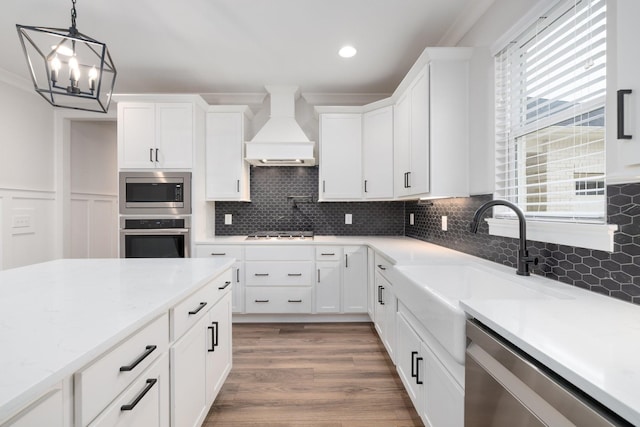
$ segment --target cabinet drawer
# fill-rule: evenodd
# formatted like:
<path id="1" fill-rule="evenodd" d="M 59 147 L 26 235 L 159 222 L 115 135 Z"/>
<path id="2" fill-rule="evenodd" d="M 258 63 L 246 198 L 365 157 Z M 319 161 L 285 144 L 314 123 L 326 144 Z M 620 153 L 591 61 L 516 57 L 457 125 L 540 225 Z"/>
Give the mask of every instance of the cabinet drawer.
<path id="1" fill-rule="evenodd" d="M 231 268 L 219 276 L 214 279 L 171 309 L 171 340 L 175 341 L 181 336 L 201 318 L 206 314 L 209 310 L 226 292 L 231 290 L 232 275 Z"/>
<path id="2" fill-rule="evenodd" d="M 390 261 L 378 253 L 376 251 L 375 256 L 375 271 L 378 272 L 384 276 L 386 276 L 386 271 L 392 267 L 394 265 Z"/>
<path id="3" fill-rule="evenodd" d="M 292 245 L 266 246 L 250 245 L 245 248 L 245 259 L 255 261 L 312 261 L 314 258 L 314 248 L 310 246 Z"/>
<path id="4" fill-rule="evenodd" d="M 247 313 L 311 313 L 311 303 L 312 287 L 255 287 L 246 289 L 246 309 Z"/>
<path id="5" fill-rule="evenodd" d="M 169 340 L 168 333 L 168 316 L 164 314 L 154 321 L 118 345 L 101 358 L 82 370 L 76 373 L 74 377 L 74 392 L 76 416 L 76 425 L 87 425 L 121 392 L 126 388 L 159 356 L 166 352 Z"/>
<path id="6" fill-rule="evenodd" d="M 319 246 L 321 247 L 316 247 L 315 252 L 315 256 L 317 261 L 338 261 L 342 259 L 342 255 L 343 249 L 339 246 Z"/>
<path id="7" fill-rule="evenodd" d="M 312 282 L 313 262 L 247 262 L 245 267 L 246 273 L 245 280 L 247 286 L 311 286 Z"/>
<path id="8" fill-rule="evenodd" d="M 239 261 L 242 261 L 243 257 L 243 250 L 242 246 L 228 245 L 196 245 L 196 257 L 228 257 L 235 258 Z"/>
<path id="9" fill-rule="evenodd" d="M 160 427 L 168 425 L 169 417 L 169 367 L 167 354 L 163 354 L 161 358 L 150 367 L 121 394 L 109 406 L 89 427 L 136 426 Z"/>

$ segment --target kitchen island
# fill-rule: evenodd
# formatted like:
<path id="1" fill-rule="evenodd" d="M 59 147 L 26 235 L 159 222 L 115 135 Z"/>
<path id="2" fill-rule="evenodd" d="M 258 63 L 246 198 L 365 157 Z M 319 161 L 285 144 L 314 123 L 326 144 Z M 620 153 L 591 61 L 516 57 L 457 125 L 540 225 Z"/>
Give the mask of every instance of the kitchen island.
<path id="1" fill-rule="evenodd" d="M 179 318 L 183 302 L 193 303 L 190 299 L 212 302 L 207 309 L 230 293 L 230 287 L 223 289 L 226 277 L 233 262 L 232 258 L 211 259 L 126 259 L 58 260 L 0 272 L 0 425 L 39 399 L 52 388 L 61 388 L 60 399 L 63 404 L 61 422 L 55 415 L 47 425 L 81 425 L 80 421 L 70 419 L 88 415 L 79 410 L 78 390 L 72 391 L 73 376 L 130 338 L 153 327 L 161 337 L 154 357 L 167 359 L 161 352 L 175 343 L 191 325 Z M 196 322 L 208 311 L 202 310 L 189 318 Z M 140 354 L 140 349 L 133 349 L 131 354 Z M 123 390 L 127 383 L 114 388 Z M 159 425 L 169 425 L 166 418 Z M 108 388 L 106 381 L 100 387 Z"/>

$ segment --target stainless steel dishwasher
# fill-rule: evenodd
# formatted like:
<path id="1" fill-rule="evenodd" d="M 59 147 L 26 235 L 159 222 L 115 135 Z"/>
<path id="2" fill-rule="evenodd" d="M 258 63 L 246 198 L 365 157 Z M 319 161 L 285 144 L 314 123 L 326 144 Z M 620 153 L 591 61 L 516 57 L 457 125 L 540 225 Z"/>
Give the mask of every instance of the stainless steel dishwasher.
<path id="1" fill-rule="evenodd" d="M 583 393 L 485 326 L 475 320 L 468 320 L 466 328 L 467 336 L 470 342 L 467 348 L 465 367 L 465 427 L 531 427 L 546 426 L 561 427 L 570 426 L 589 427 L 612 426 L 632 426 Z"/>

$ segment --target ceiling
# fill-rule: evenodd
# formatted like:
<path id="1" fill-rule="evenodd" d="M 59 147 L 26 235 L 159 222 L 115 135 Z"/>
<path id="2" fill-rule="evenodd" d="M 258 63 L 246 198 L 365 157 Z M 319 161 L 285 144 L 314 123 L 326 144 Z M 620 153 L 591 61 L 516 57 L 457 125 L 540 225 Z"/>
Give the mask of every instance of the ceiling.
<path id="1" fill-rule="evenodd" d="M 189 0 L 77 0 L 77 30 L 107 44 L 118 71 L 116 93 L 213 93 L 264 92 L 264 84 L 298 85 L 302 92 L 341 94 L 378 94 L 391 93 L 425 47 L 456 44 L 477 18 L 485 12 L 493 0 Z M 0 69 L 28 79 L 27 67 L 16 32 L 15 24 L 66 28 L 70 26 L 71 0 L 3 0 L 3 12 L 0 17 Z M 342 59 L 337 54 L 338 48 L 351 43 L 359 52 L 353 59 Z"/>

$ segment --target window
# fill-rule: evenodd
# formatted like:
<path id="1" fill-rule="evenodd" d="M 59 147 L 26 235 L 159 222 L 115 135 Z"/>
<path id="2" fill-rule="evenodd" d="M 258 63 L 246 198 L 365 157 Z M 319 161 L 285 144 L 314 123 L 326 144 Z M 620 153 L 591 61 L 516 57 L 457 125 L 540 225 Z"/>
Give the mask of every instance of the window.
<path id="1" fill-rule="evenodd" d="M 604 126 L 606 79 L 606 29 L 605 24 L 606 0 L 562 0 L 497 54 L 495 60 L 496 90 L 496 197 L 508 200 L 520 206 L 527 217 L 535 220 L 604 223 L 606 210 L 605 181 L 605 130 Z M 496 218 L 513 216 L 512 211 L 497 209 L 493 212 Z"/>

